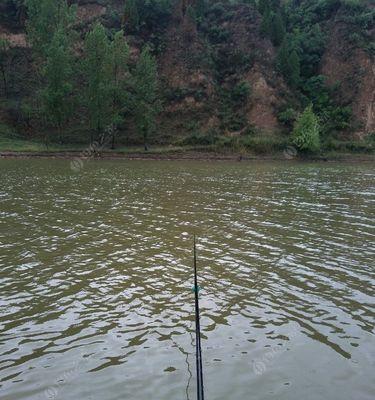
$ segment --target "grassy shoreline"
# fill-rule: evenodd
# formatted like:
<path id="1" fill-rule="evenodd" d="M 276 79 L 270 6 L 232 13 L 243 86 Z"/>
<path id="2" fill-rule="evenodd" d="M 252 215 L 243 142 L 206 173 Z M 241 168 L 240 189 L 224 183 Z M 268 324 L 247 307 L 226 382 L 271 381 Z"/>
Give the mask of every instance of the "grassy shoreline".
<path id="1" fill-rule="evenodd" d="M 210 145 L 190 146 L 151 146 L 147 153 L 141 146 L 135 146 L 129 147 L 119 146 L 114 150 L 106 149 L 94 154 L 89 150 L 89 146 L 82 144 L 66 145 L 52 144 L 47 147 L 44 143 L 32 141 L 8 139 L 0 138 L 0 158 L 61 158 L 65 159 L 82 158 L 105 159 L 135 159 L 168 160 L 235 160 L 239 161 L 244 160 L 283 160 L 288 161 L 292 160 L 303 161 L 375 161 L 375 155 L 372 151 L 367 153 L 361 152 L 348 152 L 328 151 L 309 156 L 299 155 L 294 156 L 282 151 L 267 152 L 257 153 L 250 150 L 230 148 L 219 148 Z"/>

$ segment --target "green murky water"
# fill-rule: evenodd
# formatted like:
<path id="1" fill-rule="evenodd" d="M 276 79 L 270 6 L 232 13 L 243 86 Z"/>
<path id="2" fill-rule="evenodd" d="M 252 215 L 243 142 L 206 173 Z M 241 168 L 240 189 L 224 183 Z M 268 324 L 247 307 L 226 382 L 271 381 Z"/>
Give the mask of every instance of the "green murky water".
<path id="1" fill-rule="evenodd" d="M 0 160 L 0 399 L 18 399 L 166 400 L 195 399 L 195 370 L 192 334 L 194 330 L 192 280 L 192 233 L 199 235 L 198 261 L 203 289 L 201 295 L 205 388 L 207 400 L 279 399 L 292 400 L 375 399 L 374 366 L 375 351 L 374 328 L 374 227 L 374 165 L 314 164 L 117 161 L 89 162 L 79 174 L 72 171 L 67 160 Z"/>

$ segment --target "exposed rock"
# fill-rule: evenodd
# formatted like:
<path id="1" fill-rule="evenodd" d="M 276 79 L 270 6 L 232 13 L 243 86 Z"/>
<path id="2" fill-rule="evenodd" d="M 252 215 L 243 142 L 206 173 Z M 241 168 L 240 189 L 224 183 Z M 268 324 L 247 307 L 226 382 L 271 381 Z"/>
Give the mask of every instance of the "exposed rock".
<path id="1" fill-rule="evenodd" d="M 251 100 L 248 109 L 247 115 L 252 124 L 264 131 L 274 131 L 280 128 L 276 115 L 276 105 L 281 102 L 278 98 L 276 89 L 271 87 L 267 82 L 263 74 L 259 70 L 256 65 L 248 75 L 247 80 L 251 84 L 252 90 Z"/>
<path id="2" fill-rule="evenodd" d="M 24 48 L 28 47 L 26 36 L 24 33 L 13 33 L 7 32 L 3 29 L 2 31 L 0 27 L 0 38 L 5 39 L 9 43 L 10 47 L 14 48 L 17 47 Z"/>
<path id="3" fill-rule="evenodd" d="M 375 67 L 374 60 L 363 49 L 348 48 L 348 43 L 344 40 L 348 27 L 344 24 L 337 24 L 333 28 L 327 48 L 322 60 L 321 69 L 321 73 L 326 76 L 328 85 L 338 85 L 338 101 L 344 105 L 351 105 L 354 115 L 359 125 L 354 133 L 358 136 L 362 137 L 370 133 L 375 131 Z"/>

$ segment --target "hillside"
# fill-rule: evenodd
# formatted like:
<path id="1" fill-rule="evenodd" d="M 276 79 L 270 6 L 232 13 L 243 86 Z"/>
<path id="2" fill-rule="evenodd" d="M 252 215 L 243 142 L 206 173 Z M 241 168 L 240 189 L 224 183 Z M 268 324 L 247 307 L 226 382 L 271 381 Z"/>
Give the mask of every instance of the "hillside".
<path id="1" fill-rule="evenodd" d="M 311 103 L 321 126 L 321 141 L 326 148 L 362 149 L 372 145 L 375 126 L 374 4 L 370 1 L 338 0 L 298 1 L 231 1 L 155 0 L 147 2 L 140 0 L 81 0 L 67 2 L 77 6 L 73 23 L 74 37 L 74 59 L 73 90 L 69 98 L 72 102 L 73 110 L 60 126 L 60 134 L 55 123 L 47 118 L 40 93 L 44 90 L 45 78 L 41 73 L 45 67 L 45 60 L 35 50 L 26 32 L 28 26 L 28 9 L 22 0 L 0 0 L 0 34 L 3 44 L 0 53 L 0 134 L 28 138 L 47 138 L 52 142 L 60 140 L 64 143 L 83 143 L 101 132 L 93 133 L 89 123 L 89 108 L 83 98 L 87 84 L 81 65 L 84 57 L 85 37 L 99 20 L 104 26 L 110 39 L 122 29 L 129 48 L 128 68 L 131 74 L 135 69 L 142 50 L 147 44 L 157 64 L 159 107 L 155 115 L 155 125 L 146 139 L 151 143 L 181 145 L 204 145 L 217 144 L 224 147 L 239 143 L 244 146 L 267 150 L 285 146 L 299 114 Z M 141 144 L 143 139 L 137 124 L 136 108 L 130 99 L 119 111 L 116 126 L 116 144 Z M 130 84 L 124 87 L 131 95 L 133 90 Z"/>

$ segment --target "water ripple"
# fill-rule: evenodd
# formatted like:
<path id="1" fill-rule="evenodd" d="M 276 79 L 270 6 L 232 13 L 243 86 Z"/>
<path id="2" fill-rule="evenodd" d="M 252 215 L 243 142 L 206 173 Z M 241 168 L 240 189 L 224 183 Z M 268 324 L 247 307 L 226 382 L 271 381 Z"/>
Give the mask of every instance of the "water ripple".
<path id="1" fill-rule="evenodd" d="M 374 172 L 371 166 L 218 163 L 110 162 L 90 163 L 81 174 L 73 174 L 65 161 L 0 160 L 0 306 L 0 389 L 6 399 L 75 398 L 96 399 L 181 399 L 194 396 L 194 348 L 191 335 L 194 331 L 191 235 L 197 233 L 200 274 L 203 288 L 201 295 L 204 365 L 208 398 L 237 400 L 252 397 L 256 386 L 259 400 L 277 392 L 278 399 L 318 398 L 314 389 L 320 386 L 325 399 L 348 398 L 369 399 L 375 396 L 372 379 L 374 352 L 374 207 Z"/>

